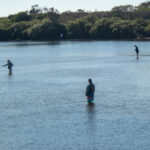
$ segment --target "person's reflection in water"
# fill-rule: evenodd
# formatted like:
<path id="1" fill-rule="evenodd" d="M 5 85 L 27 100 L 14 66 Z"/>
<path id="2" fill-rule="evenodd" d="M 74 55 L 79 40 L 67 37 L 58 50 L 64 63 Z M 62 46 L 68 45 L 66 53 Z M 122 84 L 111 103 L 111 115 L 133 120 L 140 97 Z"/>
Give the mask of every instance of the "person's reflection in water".
<path id="1" fill-rule="evenodd" d="M 97 138 L 96 121 L 95 123 L 96 119 L 96 106 L 93 104 L 87 104 L 86 108 L 87 110 L 87 119 L 86 128 L 87 126 L 86 131 L 87 135 L 85 136 L 87 136 L 88 144 L 87 142 L 89 148 L 95 148 L 96 150 L 97 146 L 96 148 L 97 144 L 96 145 Z"/>
<path id="2" fill-rule="evenodd" d="M 91 104 L 87 104 L 87 107 L 88 113 L 94 113 L 94 109 L 95 105 L 94 103 L 89 103 Z"/>
<path id="3" fill-rule="evenodd" d="M 88 105 L 87 103 L 87 111 L 88 119 L 88 123 L 89 127 L 90 127 L 94 128 L 95 120 L 95 105 L 94 104 Z"/>

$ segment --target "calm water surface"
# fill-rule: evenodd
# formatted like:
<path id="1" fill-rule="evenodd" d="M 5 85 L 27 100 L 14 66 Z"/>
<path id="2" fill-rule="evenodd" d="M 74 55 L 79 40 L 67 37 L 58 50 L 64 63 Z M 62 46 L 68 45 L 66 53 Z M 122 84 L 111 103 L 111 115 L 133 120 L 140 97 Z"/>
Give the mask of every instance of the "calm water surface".
<path id="1" fill-rule="evenodd" d="M 7 67 L 0 67 L 0 149 L 5 150 L 150 150 L 150 60 L 150 42 L 126 42 L 104 41 L 68 41 L 64 42 L 0 42 L 0 64 L 4 65 L 7 59 L 11 59 L 14 64 L 13 72 L 13 76 L 9 77 L 7 74 Z M 88 78 L 92 78 L 96 87 L 95 100 L 95 107 L 88 107 L 84 93 Z M 136 60 L 133 44 L 138 44 L 140 51 L 140 59 Z"/>

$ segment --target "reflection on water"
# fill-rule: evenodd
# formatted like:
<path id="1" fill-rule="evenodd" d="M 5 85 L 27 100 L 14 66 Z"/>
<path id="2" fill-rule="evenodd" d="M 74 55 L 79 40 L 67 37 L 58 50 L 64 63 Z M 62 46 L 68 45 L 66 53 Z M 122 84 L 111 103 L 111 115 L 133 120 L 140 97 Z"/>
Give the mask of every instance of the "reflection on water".
<path id="1" fill-rule="evenodd" d="M 95 129 L 95 114 L 96 116 L 95 111 L 95 105 L 93 104 L 91 105 L 87 105 L 87 116 L 88 118 L 87 125 L 89 129 L 88 130 L 92 132 L 90 133 L 93 133 Z"/>
<path id="2" fill-rule="evenodd" d="M 0 68 L 0 133 L 1 137 L 0 141 L 1 149 L 28 150 L 46 149 L 83 150 L 130 150 L 128 149 L 145 150 L 150 149 L 149 141 L 150 137 L 147 131 L 150 131 L 150 100 L 149 102 L 150 94 L 150 57 L 144 57 L 150 55 L 149 46 L 150 48 L 150 42 L 131 42 L 99 41 L 64 41 L 60 42 L 0 42 L 0 64 L 4 64 L 9 58 L 14 64 L 12 76 L 8 76 L 8 68 Z M 84 93 L 88 78 L 92 78 L 96 88 L 94 106 L 87 106 L 87 101 Z M 136 60 L 134 48 L 135 43 L 140 48 L 140 59 Z"/>
<path id="3" fill-rule="evenodd" d="M 88 133 L 87 137 L 89 140 L 87 145 L 88 145 L 90 148 L 92 144 L 93 145 L 92 148 L 97 148 L 95 146 L 97 141 L 96 138 L 97 138 L 96 133 L 97 132 L 96 127 L 96 115 L 94 102 L 93 104 L 87 105 L 87 125 L 86 123 Z"/>
<path id="4" fill-rule="evenodd" d="M 38 41 L 40 42 L 4 42 L 0 44 L 0 46 L 7 46 L 5 47 L 12 46 L 41 46 L 44 45 L 42 46 L 47 45 L 52 45 L 50 46 L 55 45 L 59 45 L 60 43 L 60 41 L 52 41 L 42 42 Z"/>
<path id="5" fill-rule="evenodd" d="M 88 113 L 94 113 L 95 104 L 93 103 L 89 103 L 91 104 L 87 104 L 87 109 Z"/>

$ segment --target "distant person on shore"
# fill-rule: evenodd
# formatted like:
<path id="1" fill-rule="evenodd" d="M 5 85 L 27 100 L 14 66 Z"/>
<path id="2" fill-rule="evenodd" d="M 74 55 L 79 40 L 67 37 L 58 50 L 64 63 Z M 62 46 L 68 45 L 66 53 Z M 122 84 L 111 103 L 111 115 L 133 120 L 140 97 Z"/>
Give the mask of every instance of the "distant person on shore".
<path id="1" fill-rule="evenodd" d="M 92 83 L 92 79 L 88 79 L 89 84 L 86 89 L 85 95 L 87 96 L 87 100 L 89 105 L 92 104 L 94 103 L 91 103 L 95 100 L 94 99 L 95 85 Z"/>
<path id="2" fill-rule="evenodd" d="M 64 33 L 60 33 L 60 38 L 62 39 L 64 35 L 62 34 Z"/>
<path id="3" fill-rule="evenodd" d="M 137 46 L 135 45 L 134 44 L 136 54 L 137 56 L 137 60 L 139 57 L 139 50 Z"/>
<path id="4" fill-rule="evenodd" d="M 8 72 L 9 70 L 8 74 L 11 75 L 12 75 L 12 71 L 13 63 L 9 60 L 7 60 L 7 64 L 3 65 L 3 67 L 6 66 L 8 66 Z"/>

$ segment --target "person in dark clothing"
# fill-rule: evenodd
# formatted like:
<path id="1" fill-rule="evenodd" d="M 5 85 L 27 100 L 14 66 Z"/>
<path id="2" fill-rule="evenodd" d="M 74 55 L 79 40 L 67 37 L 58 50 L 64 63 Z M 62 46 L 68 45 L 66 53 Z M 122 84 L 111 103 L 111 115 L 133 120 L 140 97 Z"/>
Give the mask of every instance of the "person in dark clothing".
<path id="1" fill-rule="evenodd" d="M 137 60 L 139 57 L 139 50 L 137 46 L 135 45 L 134 44 L 136 54 L 137 56 Z"/>
<path id="2" fill-rule="evenodd" d="M 3 65 L 4 66 L 8 66 L 9 73 L 7 74 L 12 75 L 12 71 L 13 63 L 9 60 L 7 60 L 7 64 Z"/>
<path id="3" fill-rule="evenodd" d="M 91 103 L 95 100 L 94 99 L 95 85 L 92 83 L 92 79 L 88 79 L 89 84 L 86 88 L 86 90 L 85 94 L 87 97 L 88 104 L 93 104 Z"/>

